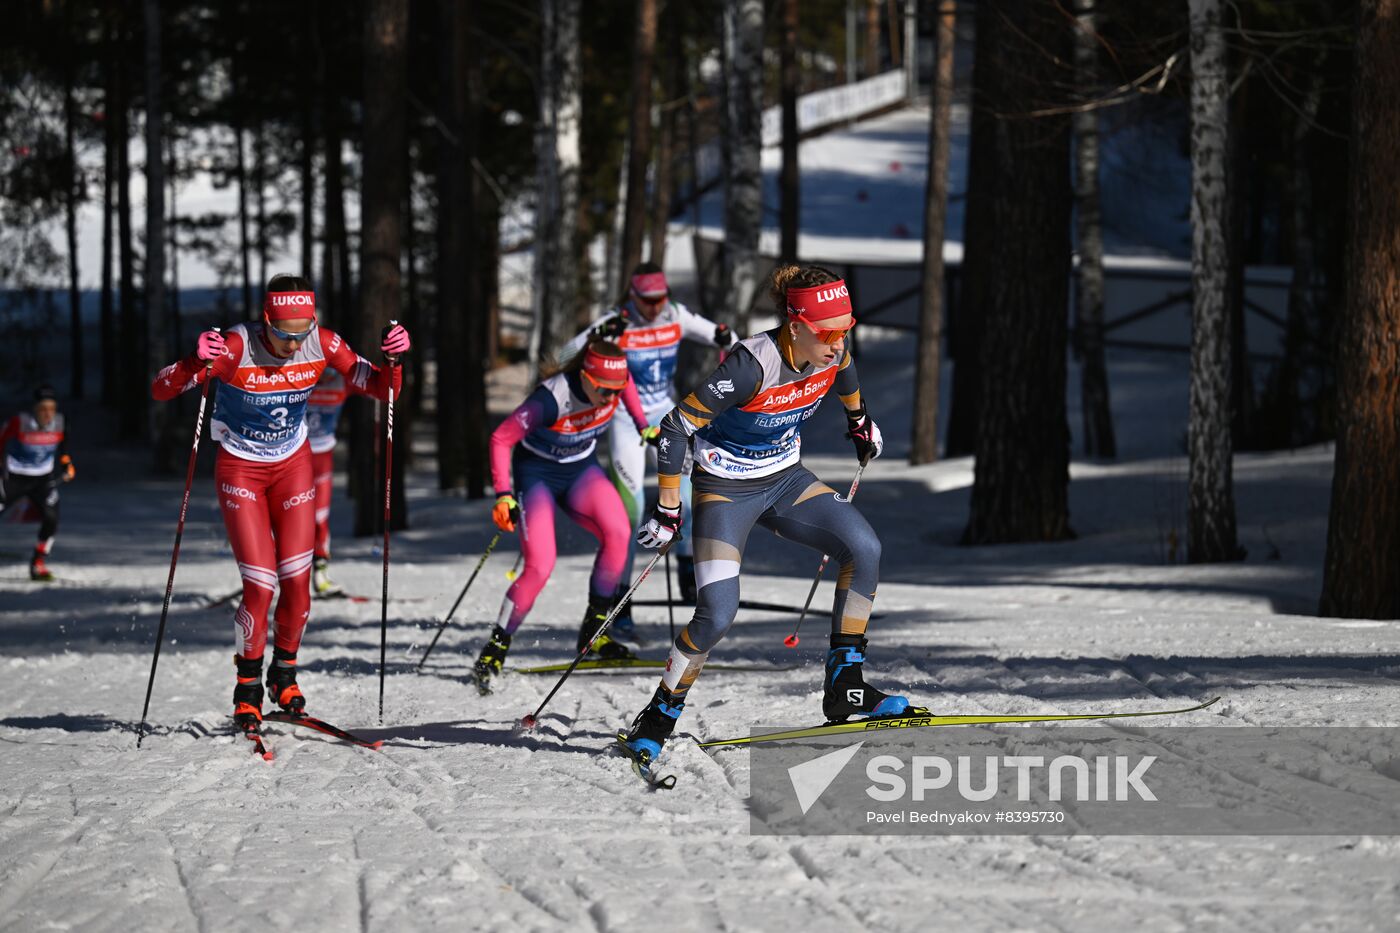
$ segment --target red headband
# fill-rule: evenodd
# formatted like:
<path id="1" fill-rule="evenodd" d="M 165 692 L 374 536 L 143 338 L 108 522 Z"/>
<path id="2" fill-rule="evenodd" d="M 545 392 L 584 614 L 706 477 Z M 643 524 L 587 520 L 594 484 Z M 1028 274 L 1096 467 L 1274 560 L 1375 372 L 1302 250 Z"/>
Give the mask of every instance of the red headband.
<path id="1" fill-rule="evenodd" d="M 663 272 L 634 275 L 631 280 L 632 289 L 639 295 L 643 297 L 654 297 L 663 296 L 668 293 L 668 285 Z"/>
<path id="2" fill-rule="evenodd" d="M 854 314 L 845 280 L 838 280 L 817 286 L 785 289 L 789 316 L 815 322 Z"/>
<path id="3" fill-rule="evenodd" d="M 316 314 L 315 293 L 310 291 L 298 291 L 294 292 L 270 292 L 265 295 L 263 311 L 268 320 L 272 322 L 297 319 L 315 318 Z"/>
<path id="4" fill-rule="evenodd" d="M 627 360 L 625 356 L 609 356 L 598 352 L 590 346 L 586 351 L 583 370 L 599 385 L 611 389 L 622 389 L 626 384 L 628 376 Z"/>

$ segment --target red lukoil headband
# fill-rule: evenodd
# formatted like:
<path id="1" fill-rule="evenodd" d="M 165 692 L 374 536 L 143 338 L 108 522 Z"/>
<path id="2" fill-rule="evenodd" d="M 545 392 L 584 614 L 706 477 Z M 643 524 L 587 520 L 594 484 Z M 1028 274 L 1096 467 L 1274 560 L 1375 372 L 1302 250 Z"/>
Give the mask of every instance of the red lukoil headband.
<path id="1" fill-rule="evenodd" d="M 839 279 L 835 281 L 816 286 L 785 289 L 789 316 L 800 318 L 810 322 L 820 321 L 854 314 L 846 283 Z"/>
<path id="2" fill-rule="evenodd" d="M 620 389 L 627 384 L 628 372 L 626 356 L 608 356 L 598 352 L 590 347 L 585 353 L 584 370 L 596 384 L 607 388 Z"/>
<path id="3" fill-rule="evenodd" d="M 270 292 L 265 295 L 264 306 L 264 313 L 268 320 L 273 322 L 300 319 L 314 319 L 316 314 L 316 305 L 314 292 L 306 291 L 296 292 Z"/>
<path id="4" fill-rule="evenodd" d="M 639 295 L 643 297 L 652 297 L 665 296 L 668 292 L 667 282 L 663 272 L 634 275 L 631 280 L 632 289 Z"/>

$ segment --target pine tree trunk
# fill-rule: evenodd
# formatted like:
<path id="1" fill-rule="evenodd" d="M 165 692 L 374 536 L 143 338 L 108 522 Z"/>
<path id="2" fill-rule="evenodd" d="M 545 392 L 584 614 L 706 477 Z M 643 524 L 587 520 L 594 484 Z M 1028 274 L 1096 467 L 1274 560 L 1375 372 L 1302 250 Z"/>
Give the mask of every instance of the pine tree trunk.
<path id="1" fill-rule="evenodd" d="M 1111 412 L 1104 343 L 1104 282 L 1103 245 L 1099 185 L 1099 147 L 1098 110 L 1092 109 L 1075 113 L 1072 119 L 1074 137 L 1076 226 L 1079 260 L 1075 304 L 1077 349 L 1081 364 L 1081 399 L 1085 454 L 1090 457 L 1116 458 L 1116 442 Z M 1100 41 L 1096 25 L 1095 0 L 1081 0 L 1075 39 L 1076 84 L 1081 95 L 1088 100 L 1095 96 L 1098 86 L 1097 54 Z"/>
<path id="2" fill-rule="evenodd" d="M 648 260 L 664 268 L 673 188 L 675 183 L 673 169 L 674 164 L 677 115 L 675 106 L 668 106 L 661 115 L 656 149 L 654 187 L 650 211 L 648 255 Z"/>
<path id="3" fill-rule="evenodd" d="M 1229 265 L 1227 161 L 1228 157 L 1226 48 L 1221 27 L 1221 0 L 1190 0 L 1191 56 L 1192 261 L 1193 315 L 1191 365 L 1187 544 L 1188 560 L 1196 563 L 1239 559 L 1232 478 L 1231 397 L 1231 330 L 1227 296 L 1227 274 Z"/>
<path id="4" fill-rule="evenodd" d="M 264 287 L 269 278 L 268 262 L 269 248 L 266 209 L 266 164 L 267 160 L 265 128 L 261 120 L 255 120 L 251 134 L 253 157 L 252 183 L 254 195 L 254 216 L 256 231 L 254 240 L 259 272 L 257 281 L 259 291 Z"/>
<path id="5" fill-rule="evenodd" d="M 365 21 L 363 156 L 361 211 L 360 312 L 355 316 L 354 345 L 361 353 L 377 355 L 381 328 L 402 317 L 402 282 L 401 271 L 404 189 L 405 120 L 407 68 L 408 0 L 370 0 Z M 377 436 L 371 404 L 358 405 L 352 439 L 351 463 L 358 476 L 355 527 L 357 537 L 382 531 L 384 478 L 381 464 L 377 463 L 371 438 Z"/>
<path id="6" fill-rule="evenodd" d="M 762 221 L 762 176 L 761 167 L 764 9 L 762 0 L 724 0 L 725 110 L 723 145 L 725 168 L 725 241 L 722 270 L 722 293 L 715 317 L 731 325 L 737 333 L 747 334 L 749 317 L 759 285 L 759 243 Z"/>
<path id="7" fill-rule="evenodd" d="M 880 69 L 879 43 L 880 33 L 880 0 L 865 0 L 864 65 L 864 77 L 871 77 L 879 73 Z"/>
<path id="8" fill-rule="evenodd" d="M 799 19 L 798 0 L 781 0 L 780 87 L 782 127 L 782 157 L 780 177 L 780 258 L 785 261 L 796 261 L 798 257 L 798 240 L 800 225 L 799 141 L 797 111 L 800 79 L 797 54 Z"/>
<path id="9" fill-rule="evenodd" d="M 118 105 L 115 82 L 117 56 L 114 26 L 109 21 L 106 26 L 106 80 L 104 86 L 104 163 L 102 217 L 102 250 L 100 312 L 100 328 L 102 371 L 102 404 L 111 407 L 119 405 L 118 393 L 119 377 L 116 318 L 113 297 L 113 270 L 114 178 L 116 170 L 116 151 L 118 144 L 116 112 Z"/>
<path id="10" fill-rule="evenodd" d="M 466 55 L 458 64 L 466 73 L 466 90 L 463 158 L 468 166 L 465 209 L 466 279 L 466 325 L 463 348 L 465 378 L 466 482 L 468 499 L 485 498 L 490 481 L 487 443 L 490 429 L 487 407 L 486 375 L 492 367 L 495 353 L 497 314 L 497 272 L 499 260 L 499 206 L 483 181 L 476 167 L 482 121 L 482 101 L 486 97 L 480 56 Z M 464 16 L 475 17 L 478 8 L 473 0 L 463 4 Z"/>
<path id="11" fill-rule="evenodd" d="M 1400 143 L 1400 58 L 1393 53 L 1400 41 L 1400 0 L 1361 0 L 1358 24 L 1350 150 L 1349 277 L 1345 309 L 1338 333 L 1338 427 L 1320 615 L 1383 619 L 1400 619 L 1400 441 L 1400 380 L 1395 376 L 1400 370 L 1400 177 L 1395 170 L 1394 154 Z"/>
<path id="12" fill-rule="evenodd" d="M 962 457 L 975 453 L 980 416 L 982 376 L 981 367 L 986 302 L 985 287 L 1000 271 L 987 265 L 999 234 L 992 219 L 993 202 L 999 195 L 994 164 L 998 123 L 989 97 L 998 67 L 995 24 L 988 22 L 999 15 L 994 5 L 980 3 L 974 8 L 975 30 L 967 190 L 963 232 L 964 252 L 958 283 L 957 298 L 948 323 L 948 347 L 953 369 L 949 415 L 944 457 Z"/>
<path id="13" fill-rule="evenodd" d="M 436 394 L 437 417 L 438 479 L 439 489 L 455 489 L 466 482 L 468 437 L 467 432 L 467 333 L 471 326 L 466 289 L 467 236 L 474 221 L 468 207 L 469 165 L 463 148 L 467 143 L 465 130 L 468 89 L 466 63 L 471 54 L 468 15 L 459 0 L 440 0 L 439 75 L 445 133 L 439 135 L 437 239 Z"/>
<path id="14" fill-rule="evenodd" d="M 945 282 L 943 251 L 945 229 L 950 141 L 950 121 L 954 74 L 955 8 L 952 0 L 943 0 L 938 9 L 935 74 L 930 101 L 929 160 L 925 196 L 923 257 L 910 462 L 916 466 L 937 460 L 937 419 L 940 389 L 940 373 Z"/>
<path id="15" fill-rule="evenodd" d="M 1250 226 L 1251 198 L 1250 194 L 1251 176 L 1250 151 L 1242 133 L 1227 133 L 1227 222 L 1226 233 L 1229 261 L 1227 268 L 1227 304 L 1230 332 L 1230 410 L 1233 449 L 1249 449 L 1255 446 L 1252 436 L 1254 421 L 1254 396 L 1251 370 L 1248 359 L 1246 307 L 1246 266 L 1249 244 L 1258 240 Z M 1249 83 L 1241 82 L 1231 95 L 1226 113 L 1227 124 L 1242 127 L 1249 126 Z"/>
<path id="16" fill-rule="evenodd" d="M 637 19 L 632 61 L 632 90 L 629 153 L 626 174 L 625 216 L 623 230 L 622 259 L 619 271 L 619 293 L 625 291 L 630 280 L 631 270 L 640 262 L 647 215 L 646 178 L 652 152 L 652 87 L 657 29 L 657 0 L 635 0 Z"/>
<path id="17" fill-rule="evenodd" d="M 975 267 L 989 276 L 980 288 L 986 327 L 981 358 L 982 379 L 974 480 L 964 544 L 1060 540 L 1073 536 L 1068 523 L 1069 434 L 1065 401 L 1067 333 L 1071 247 L 1070 121 L 1066 115 L 1027 118 L 1018 112 L 1060 102 L 1047 99 L 1055 85 L 1059 61 L 1070 59 L 1072 39 L 1070 23 L 1047 3 L 988 1 L 990 16 L 979 5 L 977 27 L 993 31 L 987 38 L 998 51 L 996 65 L 985 87 L 986 102 L 998 120 L 990 163 L 994 187 L 988 217 L 995 236 Z"/>
<path id="18" fill-rule="evenodd" d="M 531 337 L 531 359 L 536 367 L 556 362 L 559 349 L 572 337 L 581 305 L 579 298 L 578 234 L 581 110 L 580 40 L 579 35 L 580 0 L 541 0 L 542 26 L 542 56 L 539 92 L 541 109 L 536 143 L 538 188 L 534 274 L 534 326 Z"/>
<path id="19" fill-rule="evenodd" d="M 1289 288 L 1283 356 L 1275 382 L 1276 404 L 1281 408 L 1283 432 L 1276 442 L 1292 447 L 1314 442 L 1318 437 L 1318 420 L 1313 412 L 1305 410 L 1302 395 L 1303 374 L 1314 367 L 1308 360 L 1316 331 L 1317 309 L 1316 297 L 1321 273 L 1314 231 L 1315 219 L 1312 178 L 1309 162 L 1311 131 L 1320 109 L 1324 82 L 1324 54 L 1319 53 L 1307 92 L 1295 119 L 1291 157 L 1292 235 L 1293 273 Z"/>
<path id="20" fill-rule="evenodd" d="M 161 13 L 159 0 L 144 0 L 145 72 L 145 163 L 146 196 L 144 285 L 146 327 L 140 360 L 143 387 L 154 379 L 157 368 L 173 357 L 165 297 L 165 186 L 163 124 L 161 84 Z M 148 428 L 155 445 L 155 470 L 164 473 L 173 472 L 173 440 L 170 436 L 168 410 L 165 406 L 149 406 L 149 394 L 142 390 L 140 410 L 143 416 L 149 410 L 152 416 Z"/>
<path id="21" fill-rule="evenodd" d="M 235 63 L 233 81 L 232 126 L 236 151 L 235 171 L 238 193 L 238 214 L 241 291 L 243 307 L 243 321 L 254 320 L 254 311 L 251 281 L 251 268 L 249 230 L 248 177 L 245 155 L 245 131 L 242 113 L 241 93 L 237 67 Z"/>
<path id="22" fill-rule="evenodd" d="M 347 334 L 354 316 L 351 304 L 354 298 L 345 205 L 344 132 L 340 96 L 327 77 L 325 55 L 318 58 L 318 75 L 321 94 L 321 121 L 325 138 L 325 194 L 322 264 L 322 291 L 317 304 L 324 309 L 320 320 Z M 328 21 L 336 14 L 327 4 L 320 4 L 317 9 L 318 19 L 317 37 L 329 35 Z"/>
<path id="23" fill-rule="evenodd" d="M 118 143 L 116 163 L 117 193 L 118 267 L 120 320 L 119 347 L 120 373 L 118 387 L 119 429 L 122 439 L 138 439 L 144 430 L 144 407 L 136 398 L 137 393 L 145 397 L 148 383 L 143 384 L 144 372 L 140 365 L 142 330 L 134 283 L 134 248 L 131 215 L 129 143 L 129 66 L 125 57 L 119 57 L 117 65 L 117 137 Z M 121 30 L 122 46 L 129 47 L 124 16 Z"/>
<path id="24" fill-rule="evenodd" d="M 84 392 L 84 330 L 81 314 L 77 227 L 77 203 L 83 196 L 86 186 L 75 156 L 74 135 L 75 110 L 74 93 L 74 67 L 71 56 L 71 40 L 64 40 L 70 44 L 64 66 L 64 118 L 65 162 L 68 178 L 65 201 L 65 225 L 68 266 L 70 319 L 70 393 L 74 399 L 82 399 Z M 65 6 L 65 35 L 71 35 L 71 6 Z"/>
<path id="25" fill-rule="evenodd" d="M 316 145 L 313 108 L 316 77 L 322 67 L 324 52 L 321 44 L 316 3 L 304 3 L 304 27 L 311 41 L 312 55 L 298 60 L 300 138 L 298 166 L 300 186 L 300 243 L 301 275 L 314 282 L 315 270 L 314 247 L 315 237 L 314 201 L 315 195 L 314 156 Z"/>
<path id="26" fill-rule="evenodd" d="M 169 206 L 167 228 L 167 245 L 170 273 L 167 303 L 169 309 L 172 358 L 180 356 L 185 346 L 183 336 L 178 262 L 179 254 L 177 191 L 179 172 L 177 157 L 176 135 L 173 131 L 167 136 L 167 167 Z M 177 407 L 176 412 L 183 411 Z"/>

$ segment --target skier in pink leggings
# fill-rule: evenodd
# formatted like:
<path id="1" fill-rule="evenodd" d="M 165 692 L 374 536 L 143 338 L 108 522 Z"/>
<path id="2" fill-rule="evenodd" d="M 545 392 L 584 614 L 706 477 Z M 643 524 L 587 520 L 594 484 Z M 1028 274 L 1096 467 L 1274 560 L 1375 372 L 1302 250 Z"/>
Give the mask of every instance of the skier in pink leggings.
<path id="1" fill-rule="evenodd" d="M 659 429 L 649 426 L 623 351 L 611 342 L 594 339 L 578 352 L 562 371 L 545 379 L 492 434 L 490 451 L 493 480 L 497 496 L 492 519 L 505 532 L 520 526 L 523 569 L 504 599 L 495 627 L 474 668 L 479 690 L 490 693 L 490 679 L 500 672 L 512 639 L 551 574 L 556 560 L 555 529 L 556 505 L 601 543 L 590 579 L 588 607 L 579 630 L 578 650 L 582 651 L 612 607 L 628 554 L 632 523 L 621 498 L 595 457 L 596 439 L 607 432 L 620 399 L 644 442 L 655 442 Z M 634 658 L 629 649 L 605 634 L 592 647 L 604 659 Z"/>

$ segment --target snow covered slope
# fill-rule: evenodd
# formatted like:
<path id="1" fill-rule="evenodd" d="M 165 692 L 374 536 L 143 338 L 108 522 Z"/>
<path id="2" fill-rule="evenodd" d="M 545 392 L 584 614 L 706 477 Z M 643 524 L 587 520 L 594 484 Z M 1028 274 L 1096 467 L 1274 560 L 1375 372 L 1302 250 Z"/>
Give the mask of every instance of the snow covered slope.
<path id="1" fill-rule="evenodd" d="M 655 674 L 578 675 L 563 688 L 530 737 L 512 728 L 550 689 L 552 677 L 507 676 L 495 696 L 479 697 L 467 677 L 506 583 L 510 545 L 494 555 L 424 673 L 412 666 L 489 536 L 486 506 L 438 497 L 430 472 L 412 475 L 413 529 L 395 540 L 385 724 L 377 724 L 378 603 L 317 602 L 301 658 L 312 712 L 386 742 L 378 752 L 340 746 L 313 734 L 269 725 L 276 761 L 261 762 L 228 732 L 232 607 L 200 608 L 238 585 L 207 479 L 198 480 L 145 748 L 134 743 L 180 490 L 175 483 L 143 480 L 137 461 L 108 453 L 64 491 L 65 526 L 53 562 L 61 581 L 36 588 L 12 558 L 0 574 L 0 930 L 561 929 L 880 929 L 1393 929 L 1400 917 L 1400 840 L 1387 837 L 1161 837 L 767 838 L 748 835 L 749 752 L 699 749 L 687 738 L 742 734 L 755 724 L 800 725 L 820 719 L 821 619 L 795 652 L 781 645 L 794 617 L 745 611 L 712 660 L 801 664 L 779 674 L 705 672 L 667 755 L 678 789 L 650 794 L 620 759 L 599 752 L 650 695 Z M 1172 450 L 1185 410 L 1182 376 L 1155 359 L 1115 359 L 1112 374 L 1126 460 L 1113 465 L 1075 463 L 1071 496 L 1076 542 L 967 550 L 954 545 L 965 516 L 972 464 L 963 459 L 915 469 L 902 463 L 908 419 L 889 400 L 908 377 L 906 347 L 871 339 L 862 348 L 868 395 L 891 447 L 866 473 L 857 502 L 881 532 L 886 557 L 869 664 L 876 684 L 898 684 L 943 712 L 1140 709 L 1219 694 L 1225 699 L 1193 724 L 1400 724 L 1400 623 L 1315 619 L 1330 474 L 1329 449 L 1239 458 L 1236 475 L 1245 563 L 1201 568 L 1166 562 L 1169 530 L 1183 527 L 1185 461 Z M 567 659 L 582 609 L 591 550 L 583 533 L 562 522 L 560 567 L 515 642 L 513 666 Z M 756 533 L 746 563 L 745 597 L 801 604 L 818 555 Z M 835 485 L 847 482 L 854 468 L 833 409 L 808 428 L 808 464 Z M 378 597 L 379 562 L 369 543 L 340 536 L 334 574 L 353 593 Z M 638 609 L 651 657 L 664 653 L 665 608 Z M 3 526 L 0 547 L 18 559 L 34 526 Z M 664 598 L 663 581 L 652 579 L 641 595 Z"/>

